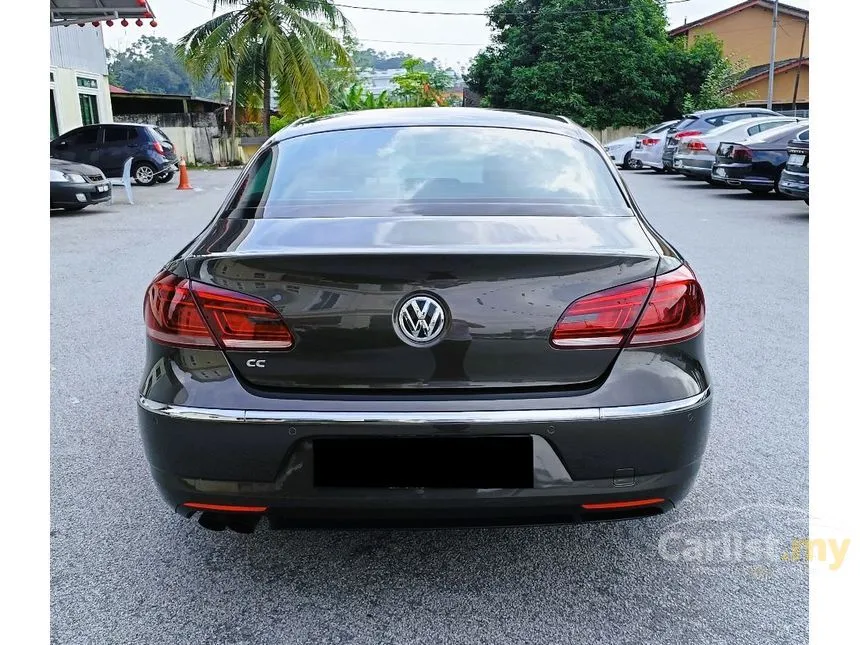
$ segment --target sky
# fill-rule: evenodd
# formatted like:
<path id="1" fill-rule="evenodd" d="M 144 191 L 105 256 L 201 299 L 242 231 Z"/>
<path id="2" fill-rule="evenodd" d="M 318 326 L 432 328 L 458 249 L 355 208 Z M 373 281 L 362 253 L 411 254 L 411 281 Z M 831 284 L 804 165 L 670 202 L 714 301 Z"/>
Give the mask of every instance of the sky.
<path id="1" fill-rule="evenodd" d="M 460 70 L 468 67 L 469 60 L 489 43 L 490 33 L 485 16 L 434 16 L 377 12 L 342 7 L 342 11 L 352 24 L 355 34 L 365 47 L 391 52 L 402 51 L 427 59 L 438 58 L 445 66 Z M 157 19 L 158 26 L 152 29 L 146 21 L 144 27 L 131 26 L 124 28 L 117 23 L 110 27 L 104 27 L 105 43 L 108 48 L 123 49 L 141 35 L 158 35 L 174 41 L 191 29 L 211 17 L 212 0 L 149 0 Z M 339 4 L 390 9 L 430 11 L 483 12 L 495 3 L 490 0 L 335 0 Z M 670 0 L 667 6 L 670 23 L 672 27 L 694 20 L 736 4 L 741 0 L 689 0 L 682 2 Z M 789 5 L 809 9 L 810 0 L 790 0 Z"/>

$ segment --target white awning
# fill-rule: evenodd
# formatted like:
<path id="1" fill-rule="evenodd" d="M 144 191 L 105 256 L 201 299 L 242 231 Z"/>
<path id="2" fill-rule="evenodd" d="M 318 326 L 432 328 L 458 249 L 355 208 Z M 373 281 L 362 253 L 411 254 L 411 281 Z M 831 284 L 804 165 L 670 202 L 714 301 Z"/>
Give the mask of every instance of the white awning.
<path id="1" fill-rule="evenodd" d="M 56 26 L 124 19 L 134 20 L 141 19 L 151 20 L 155 18 L 152 8 L 147 0 L 50 0 L 50 7 L 51 15 L 50 22 L 51 26 Z"/>

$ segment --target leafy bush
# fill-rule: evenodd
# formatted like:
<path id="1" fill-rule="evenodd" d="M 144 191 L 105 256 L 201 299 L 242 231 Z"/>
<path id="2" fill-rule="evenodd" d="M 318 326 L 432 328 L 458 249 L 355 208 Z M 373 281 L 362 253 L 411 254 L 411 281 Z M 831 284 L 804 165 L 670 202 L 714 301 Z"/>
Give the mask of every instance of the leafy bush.
<path id="1" fill-rule="evenodd" d="M 708 72 L 697 94 L 686 93 L 683 104 L 684 113 L 699 110 L 722 108 L 733 106 L 751 98 L 754 94 L 750 92 L 735 93 L 731 90 L 738 82 L 747 68 L 745 61 L 737 61 L 722 57 Z"/>

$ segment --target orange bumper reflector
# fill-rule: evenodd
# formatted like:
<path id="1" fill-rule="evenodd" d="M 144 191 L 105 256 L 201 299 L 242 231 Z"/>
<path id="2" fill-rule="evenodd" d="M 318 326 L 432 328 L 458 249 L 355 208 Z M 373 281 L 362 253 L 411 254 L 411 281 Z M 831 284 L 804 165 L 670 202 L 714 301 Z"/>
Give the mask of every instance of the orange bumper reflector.
<path id="1" fill-rule="evenodd" d="M 188 502 L 182 505 L 188 508 L 199 510 L 233 512 L 246 512 L 259 513 L 267 511 L 268 507 L 264 506 L 244 506 L 224 505 Z"/>
<path id="2" fill-rule="evenodd" d="M 584 504 L 583 503 L 582 508 L 588 510 L 597 510 L 620 509 L 656 505 L 664 502 L 665 498 L 653 498 L 649 499 L 615 502 Z"/>

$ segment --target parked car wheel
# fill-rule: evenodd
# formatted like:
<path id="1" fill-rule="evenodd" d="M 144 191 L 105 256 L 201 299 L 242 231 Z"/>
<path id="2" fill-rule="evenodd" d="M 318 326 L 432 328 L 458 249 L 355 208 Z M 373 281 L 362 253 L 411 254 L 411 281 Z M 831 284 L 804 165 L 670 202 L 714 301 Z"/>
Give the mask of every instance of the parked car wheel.
<path id="1" fill-rule="evenodd" d="M 167 183 L 172 180 L 175 174 L 174 172 L 169 172 L 158 176 L 156 180 L 159 183 Z"/>
<path id="2" fill-rule="evenodd" d="M 156 167 L 152 164 L 148 162 L 141 162 L 134 166 L 132 174 L 136 183 L 140 185 L 149 186 L 153 185 L 157 181 L 156 171 Z"/>
<path id="3" fill-rule="evenodd" d="M 637 168 L 637 160 L 631 161 L 632 151 L 628 151 L 625 156 L 622 167 L 624 169 L 628 169 L 628 170 Z"/>

